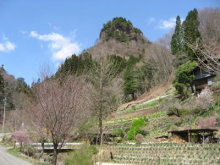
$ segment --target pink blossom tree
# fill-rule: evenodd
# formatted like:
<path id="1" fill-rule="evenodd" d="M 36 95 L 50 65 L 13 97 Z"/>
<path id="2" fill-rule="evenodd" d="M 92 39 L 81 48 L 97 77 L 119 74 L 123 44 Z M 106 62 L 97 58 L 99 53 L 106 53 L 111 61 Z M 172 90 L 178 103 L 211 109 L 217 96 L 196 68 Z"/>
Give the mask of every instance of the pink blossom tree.
<path id="1" fill-rule="evenodd" d="M 211 117 L 208 117 L 204 118 L 198 118 L 196 121 L 196 125 L 201 129 L 214 128 L 215 127 L 217 123 L 215 118 Z"/>
<path id="2" fill-rule="evenodd" d="M 14 143 L 19 142 L 20 144 L 20 150 L 22 150 L 23 143 L 24 144 L 28 144 L 29 142 L 29 138 L 27 134 L 25 132 L 21 131 L 17 131 L 13 132 L 12 136 Z"/>
<path id="3" fill-rule="evenodd" d="M 203 89 L 201 93 L 200 93 L 196 99 L 196 102 L 197 106 L 203 110 L 207 110 L 210 106 L 211 107 L 214 102 L 214 98 L 213 93 L 210 89 L 206 87 L 207 88 Z"/>

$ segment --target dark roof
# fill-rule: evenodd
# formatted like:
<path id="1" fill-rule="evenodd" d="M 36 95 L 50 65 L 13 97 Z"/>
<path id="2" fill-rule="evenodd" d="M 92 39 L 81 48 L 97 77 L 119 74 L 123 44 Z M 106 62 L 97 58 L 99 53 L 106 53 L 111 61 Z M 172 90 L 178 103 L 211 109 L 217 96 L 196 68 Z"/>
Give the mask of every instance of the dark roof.
<path id="1" fill-rule="evenodd" d="M 194 80 L 197 80 L 210 77 L 214 77 L 216 75 L 211 73 L 210 73 L 203 69 L 198 66 L 194 68 L 190 73 L 193 73 L 195 75 Z"/>
<path id="2" fill-rule="evenodd" d="M 185 130 L 173 131 L 169 131 L 169 133 L 189 133 L 187 132 L 194 133 L 208 132 L 214 132 L 219 130 L 217 129 L 188 129 L 190 130 Z"/>
<path id="3" fill-rule="evenodd" d="M 156 139 L 163 138 L 168 138 L 168 136 L 164 135 L 160 136 L 154 138 Z"/>

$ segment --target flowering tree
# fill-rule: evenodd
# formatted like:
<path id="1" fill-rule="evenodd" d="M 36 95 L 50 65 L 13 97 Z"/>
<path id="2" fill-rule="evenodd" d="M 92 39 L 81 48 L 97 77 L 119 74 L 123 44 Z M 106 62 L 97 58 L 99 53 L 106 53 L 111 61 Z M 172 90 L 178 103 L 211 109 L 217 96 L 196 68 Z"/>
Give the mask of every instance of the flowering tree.
<path id="1" fill-rule="evenodd" d="M 210 89 L 206 87 L 206 88 L 202 90 L 202 91 L 198 96 L 196 99 L 196 103 L 200 109 L 201 108 L 202 110 L 206 110 L 207 109 L 213 104 L 214 100 L 213 93 Z"/>
<path id="2" fill-rule="evenodd" d="M 199 118 L 196 120 L 196 124 L 200 129 L 213 128 L 215 127 L 217 123 L 215 118 L 211 117 L 210 118 L 208 117 L 204 118 Z"/>
<path id="3" fill-rule="evenodd" d="M 27 134 L 25 132 L 21 131 L 17 131 L 13 132 L 12 136 L 14 143 L 19 142 L 20 144 L 20 150 L 22 150 L 22 148 L 23 144 L 27 144 L 29 142 L 29 138 Z"/>

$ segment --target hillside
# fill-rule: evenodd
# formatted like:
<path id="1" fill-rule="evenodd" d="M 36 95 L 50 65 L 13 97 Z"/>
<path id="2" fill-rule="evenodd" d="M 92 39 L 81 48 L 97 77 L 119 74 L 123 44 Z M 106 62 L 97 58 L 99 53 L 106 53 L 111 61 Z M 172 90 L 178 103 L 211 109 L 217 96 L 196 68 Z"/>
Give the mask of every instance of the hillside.
<path id="1" fill-rule="evenodd" d="M 20 120 L 22 116 L 22 114 L 19 110 L 23 110 L 26 105 L 27 102 L 29 97 L 31 97 L 31 91 L 30 87 L 26 84 L 23 78 L 17 78 L 17 79 L 12 75 L 9 74 L 3 67 L 0 67 L 0 79 L 1 77 L 3 81 L 0 82 L 0 86 L 2 87 L 0 90 L 0 100 L 1 98 L 0 105 L 0 122 L 2 121 L 3 109 L 3 99 L 6 98 L 7 100 L 6 104 L 7 122 L 15 120 L 18 122 L 22 122 L 18 120 Z M 12 127 L 10 123 L 9 124 L 8 128 L 10 128 Z M 16 126 L 18 126 L 18 128 L 20 123 Z M 17 110 L 19 111 L 14 111 Z"/>
<path id="2" fill-rule="evenodd" d="M 152 43 L 147 39 L 144 36 L 140 29 L 134 27 L 132 23 L 124 18 L 120 17 L 116 17 L 106 23 L 100 31 L 100 37 L 97 43 L 92 47 L 82 52 L 79 56 L 73 55 L 64 62 L 59 69 L 56 74 L 57 77 L 64 76 L 68 73 L 79 75 L 89 76 L 93 66 L 93 64 L 100 63 L 100 59 L 104 57 L 110 58 L 110 62 L 109 60 L 108 63 L 115 63 L 112 65 L 117 65 L 115 69 L 117 74 L 114 82 L 120 82 L 116 86 L 118 93 L 116 97 L 121 97 L 117 99 L 122 101 L 121 103 L 134 99 L 150 89 L 159 83 L 168 81 L 173 72 L 174 66 L 173 61 L 174 57 L 170 54 L 170 50 L 163 46 L 159 42 Z"/>
<path id="3" fill-rule="evenodd" d="M 162 89 L 160 94 L 156 92 L 158 96 L 145 99 L 143 99 L 141 95 L 140 101 L 134 102 L 136 101 L 131 102 L 121 105 L 117 111 L 112 113 L 105 121 L 105 131 L 110 132 L 114 134 L 120 135 L 123 139 L 127 139 L 126 138 L 128 131 L 132 124 L 132 122 L 140 118 L 144 118 L 147 122 L 147 125 L 143 129 L 149 132 L 145 136 L 145 141 L 156 141 L 155 138 L 161 136 L 168 135 L 168 130 L 182 130 L 187 128 L 191 129 L 199 128 L 198 124 L 199 120 L 204 126 L 206 128 L 205 124 L 209 123 L 209 119 L 214 121 L 215 128 L 219 128 L 219 119 L 220 108 L 219 101 L 220 97 L 219 93 L 214 93 L 214 100 L 212 104 L 209 108 L 204 110 L 200 108 L 198 102 L 198 98 L 194 96 L 185 101 L 181 101 L 176 98 L 175 89 L 173 88 L 166 88 L 167 90 L 163 91 Z M 175 109 L 179 109 L 180 116 L 175 114 Z M 151 94 L 151 92 L 144 95 Z M 212 88 L 214 88 L 215 84 Z"/>

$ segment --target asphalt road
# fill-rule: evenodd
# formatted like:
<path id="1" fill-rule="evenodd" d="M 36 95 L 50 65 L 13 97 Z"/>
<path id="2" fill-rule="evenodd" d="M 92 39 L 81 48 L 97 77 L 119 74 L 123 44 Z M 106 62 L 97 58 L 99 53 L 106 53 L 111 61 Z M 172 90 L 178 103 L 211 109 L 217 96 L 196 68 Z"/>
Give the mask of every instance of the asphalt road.
<path id="1" fill-rule="evenodd" d="M 2 146 L 0 146 L 0 165 L 32 165 L 32 164 L 28 162 L 14 156 L 8 153 L 7 152 L 7 148 L 6 148 Z"/>

